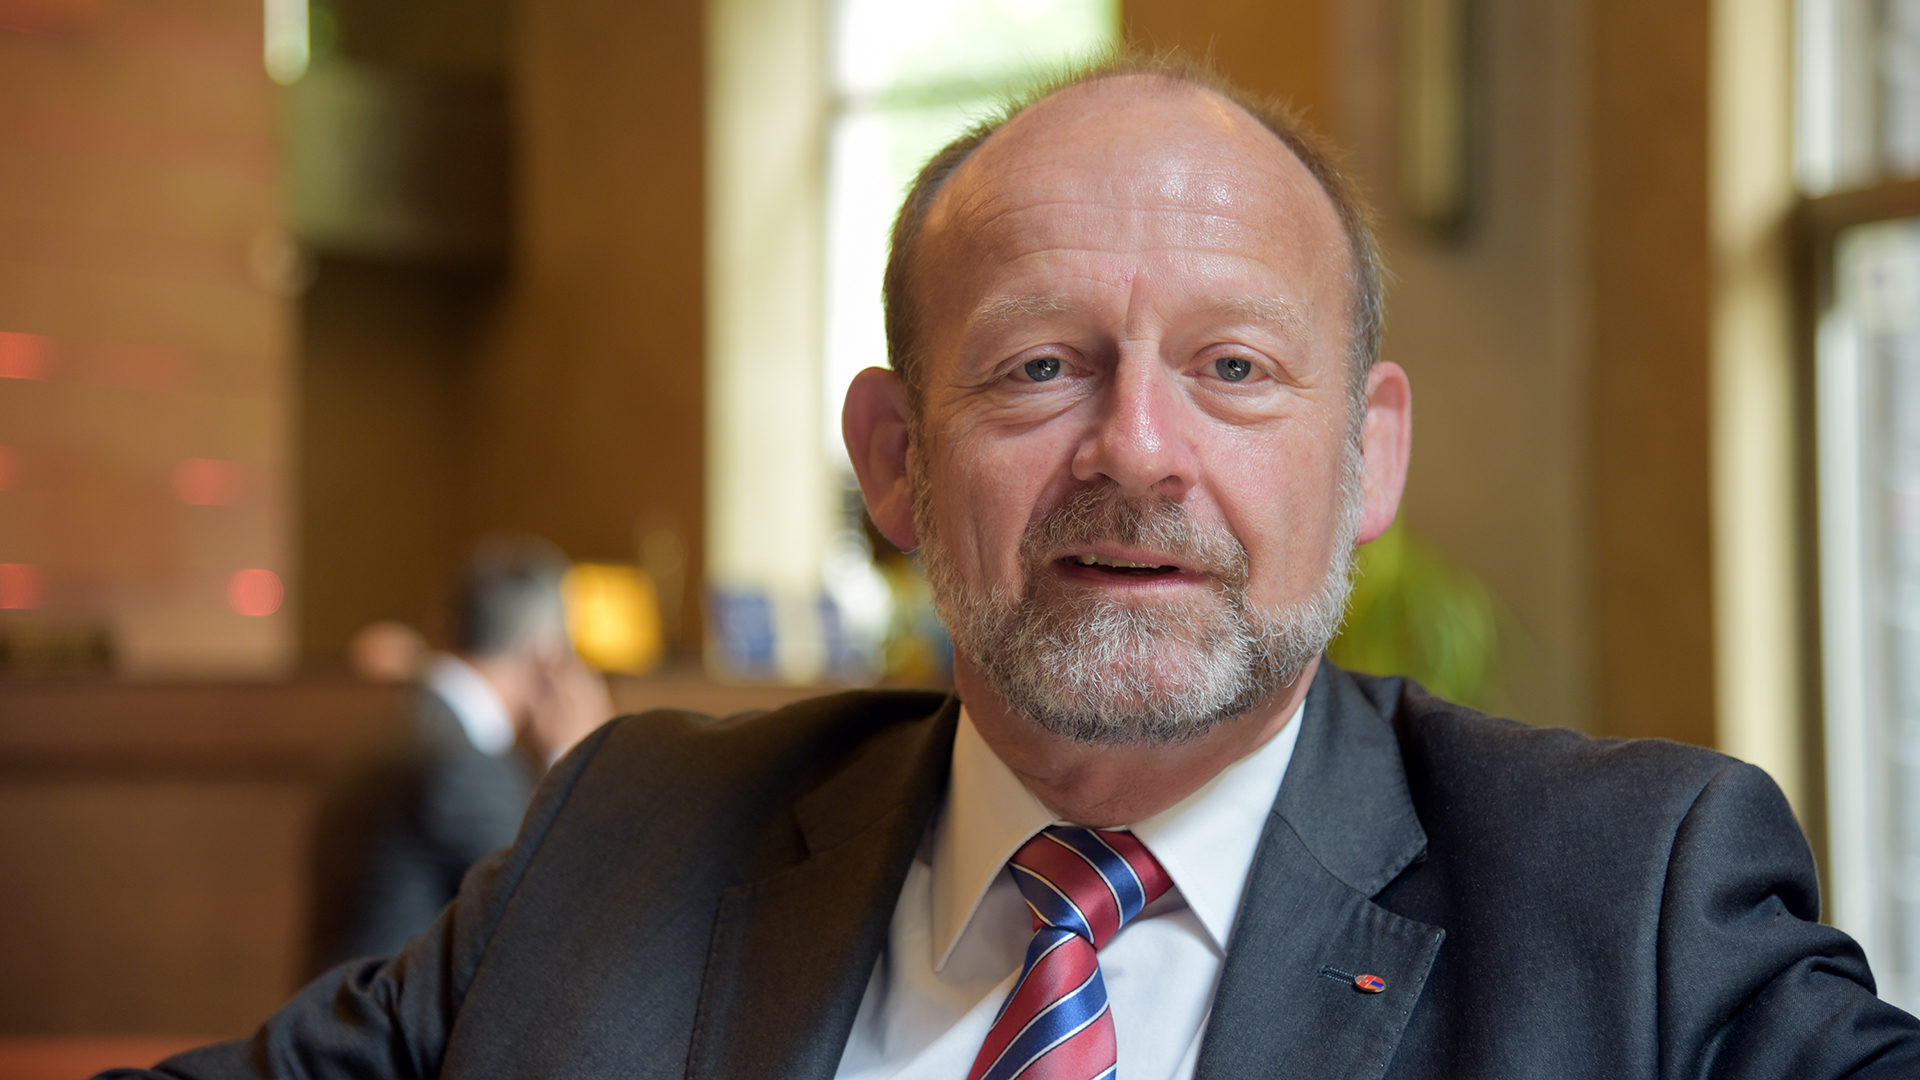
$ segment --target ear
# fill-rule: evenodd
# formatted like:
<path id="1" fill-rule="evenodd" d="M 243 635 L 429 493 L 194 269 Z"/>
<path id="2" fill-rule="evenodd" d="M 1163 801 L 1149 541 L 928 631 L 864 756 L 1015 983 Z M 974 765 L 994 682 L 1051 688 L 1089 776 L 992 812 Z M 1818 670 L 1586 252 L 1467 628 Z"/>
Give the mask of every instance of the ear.
<path id="1" fill-rule="evenodd" d="M 1411 429 L 1411 392 L 1408 377 L 1399 365 L 1384 361 L 1376 363 L 1369 373 L 1366 391 L 1366 409 L 1362 432 L 1364 463 L 1363 510 L 1358 542 L 1367 543 L 1384 533 L 1394 520 L 1405 485 L 1410 457 Z"/>
<path id="2" fill-rule="evenodd" d="M 912 480 L 909 466 L 911 414 L 906 388 L 894 371 L 869 367 L 858 374 L 848 389 L 842 417 L 843 438 L 869 512 L 882 535 L 902 550 L 912 551 L 918 544 L 912 509 Z"/>

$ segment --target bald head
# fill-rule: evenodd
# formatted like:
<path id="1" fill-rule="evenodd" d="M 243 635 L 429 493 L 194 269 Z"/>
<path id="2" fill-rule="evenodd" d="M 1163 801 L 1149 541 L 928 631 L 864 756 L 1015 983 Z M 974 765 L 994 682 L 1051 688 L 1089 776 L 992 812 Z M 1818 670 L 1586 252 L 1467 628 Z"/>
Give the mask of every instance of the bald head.
<path id="1" fill-rule="evenodd" d="M 994 237 L 1010 228 L 1043 227 L 1057 216 L 1028 213 L 1024 220 L 1006 220 L 1006 214 L 1043 205 L 1071 181 L 1084 206 L 1119 215 L 1178 202 L 1215 201 L 1220 215 L 1194 214 L 1195 236 L 1205 240 L 1207 229 L 1256 228 L 1269 230 L 1269 242 L 1289 246 L 1298 257 L 1337 266 L 1346 291 L 1339 301 L 1356 413 L 1368 371 L 1379 353 L 1382 268 L 1364 207 L 1319 141 L 1283 106 L 1250 98 L 1203 69 L 1168 61 L 1126 58 L 1045 87 L 954 140 L 925 165 L 896 218 L 884 292 L 890 361 L 917 402 L 926 347 L 920 332 L 939 305 L 967 292 L 953 276 L 996 254 Z"/>

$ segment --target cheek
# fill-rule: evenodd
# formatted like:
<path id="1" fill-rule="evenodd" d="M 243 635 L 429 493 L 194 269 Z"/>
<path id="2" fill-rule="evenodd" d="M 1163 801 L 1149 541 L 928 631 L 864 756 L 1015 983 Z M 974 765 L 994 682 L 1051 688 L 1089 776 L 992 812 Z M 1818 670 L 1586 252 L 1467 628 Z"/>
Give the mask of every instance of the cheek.
<path id="1" fill-rule="evenodd" d="M 943 470 L 936 470 L 936 489 L 950 496 L 940 501 L 940 525 L 954 555 L 968 564 L 985 569 L 996 580 L 1019 573 L 1018 544 L 1045 492 L 1050 470 L 1041 463 L 1039 448 L 1020 445 L 1021 440 L 997 441 L 960 439 L 954 443 Z"/>
<path id="2" fill-rule="evenodd" d="M 1340 507 L 1341 456 L 1338 447 L 1330 455 L 1317 443 L 1276 446 L 1269 441 L 1258 454 L 1247 453 L 1237 466 L 1218 471 L 1223 509 L 1231 528 L 1246 548 L 1250 562 L 1250 596 L 1257 604 L 1276 605 L 1296 601 L 1319 587 L 1331 557 Z"/>

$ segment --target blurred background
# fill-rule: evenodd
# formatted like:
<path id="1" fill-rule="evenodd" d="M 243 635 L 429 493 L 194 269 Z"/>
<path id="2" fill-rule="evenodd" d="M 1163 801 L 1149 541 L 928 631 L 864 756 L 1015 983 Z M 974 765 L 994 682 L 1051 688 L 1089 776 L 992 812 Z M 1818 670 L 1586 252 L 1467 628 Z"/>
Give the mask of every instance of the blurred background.
<path id="1" fill-rule="evenodd" d="M 1764 766 L 1790 795 L 1820 858 L 1830 917 L 1865 942 L 1889 998 L 1920 1007 L 1920 167 L 1920 0 L 109 0 L 0 0 L 0 957 L 0 1034 L 241 1035 L 298 984 L 310 906 L 309 834 L 326 777 L 384 731 L 412 667 L 382 663 L 381 641 L 434 639 L 447 585 L 476 538 L 504 531 L 542 535 L 565 552 L 573 640 L 625 710 L 668 704 L 724 713 L 872 681 L 939 685 L 948 657 L 911 564 L 865 528 L 838 438 L 839 394 L 854 371 L 883 361 L 878 295 L 887 221 L 917 162 L 997 98 L 1072 59 L 1123 42 L 1208 55 L 1245 87 L 1290 98 L 1340 144 L 1377 207 L 1392 269 L 1386 354 L 1409 370 L 1418 394 L 1417 453 L 1400 526 L 1372 548 L 1338 659 L 1363 669 L 1412 672 L 1446 693 L 1534 723 L 1710 744 Z"/>

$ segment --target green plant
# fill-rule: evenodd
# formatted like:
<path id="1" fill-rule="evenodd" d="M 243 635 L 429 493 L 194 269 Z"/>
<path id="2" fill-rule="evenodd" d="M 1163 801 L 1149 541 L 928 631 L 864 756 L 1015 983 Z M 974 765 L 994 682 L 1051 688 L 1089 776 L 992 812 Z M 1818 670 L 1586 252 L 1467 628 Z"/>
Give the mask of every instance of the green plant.
<path id="1" fill-rule="evenodd" d="M 1334 663 L 1356 670 L 1410 676 L 1440 696 L 1477 708 L 1495 709 L 1500 692 L 1501 619 L 1490 591 L 1478 577 L 1448 562 L 1397 522 L 1384 535 L 1360 549 L 1358 576 L 1344 629 L 1327 651 Z"/>

